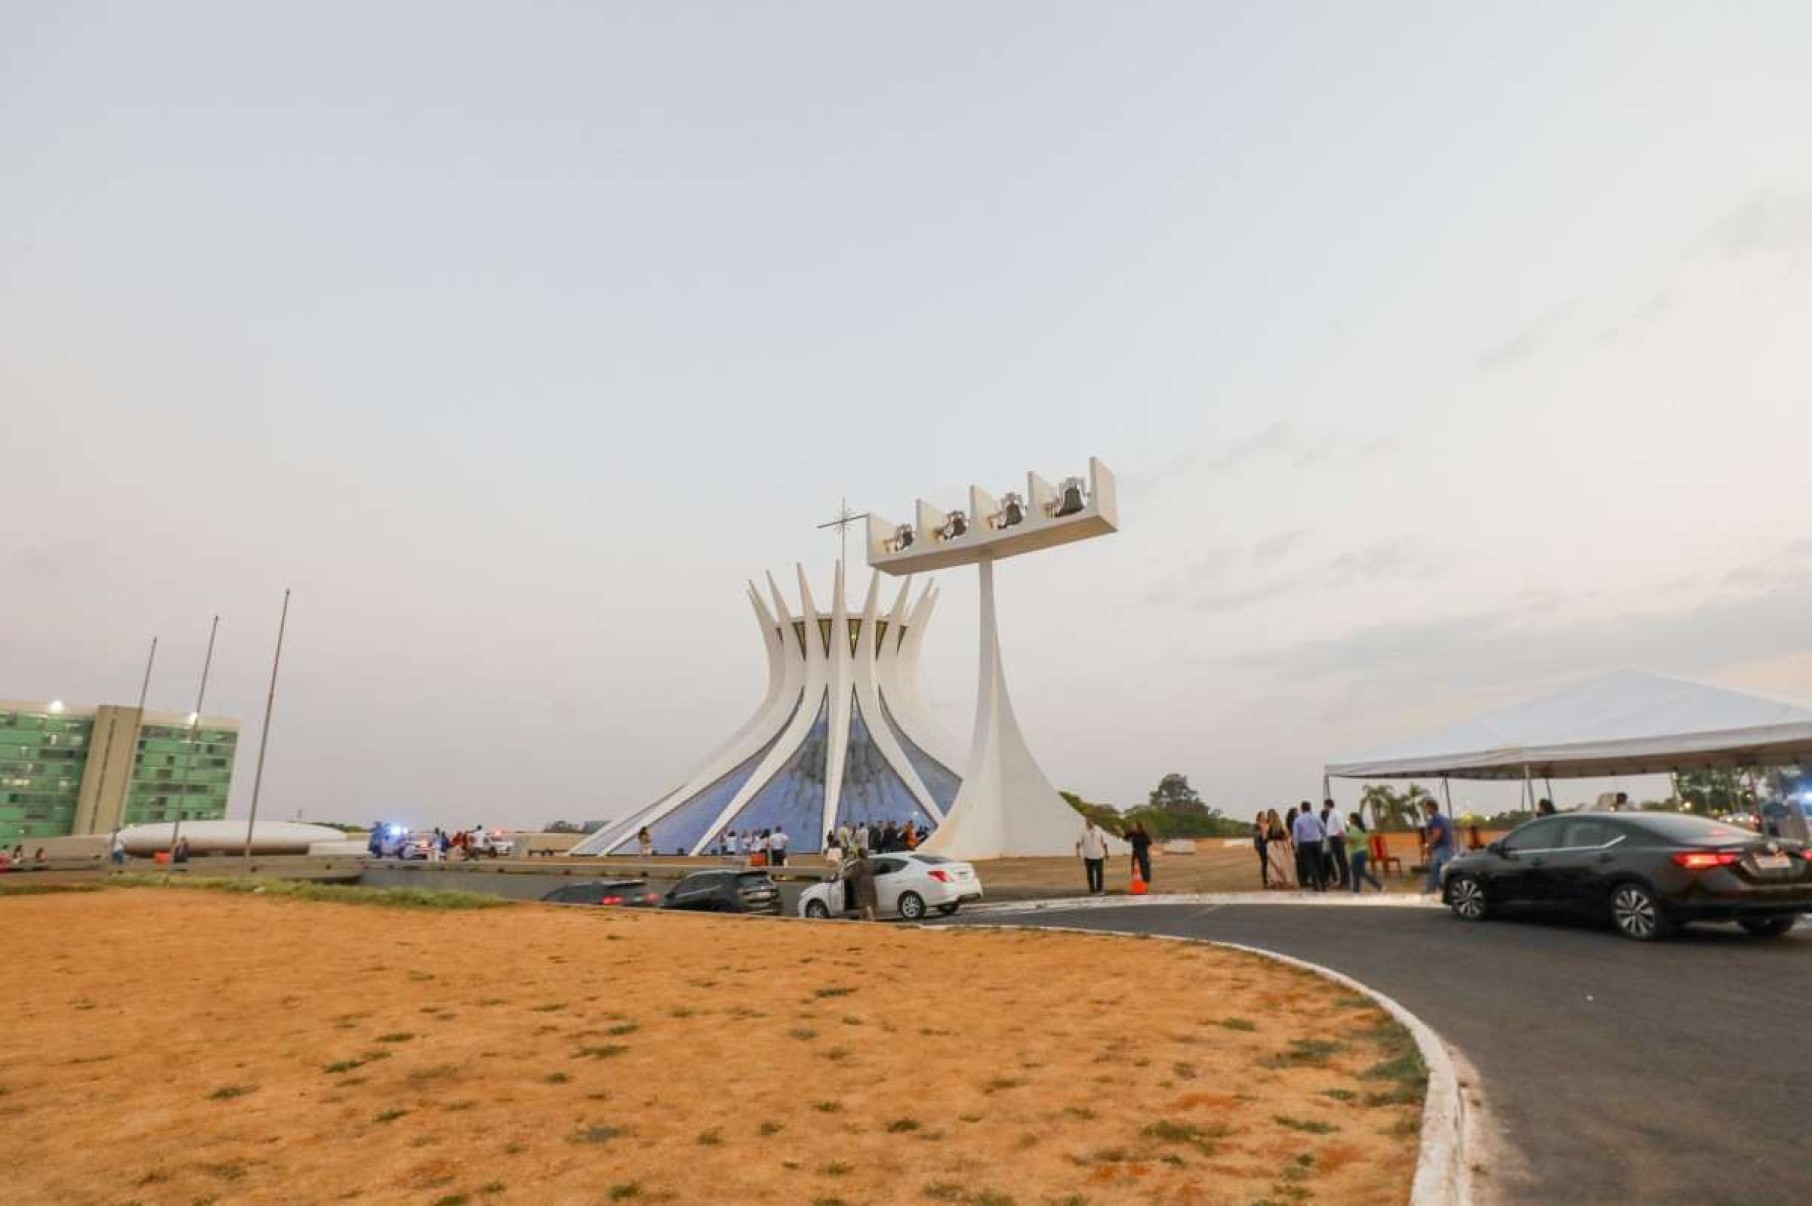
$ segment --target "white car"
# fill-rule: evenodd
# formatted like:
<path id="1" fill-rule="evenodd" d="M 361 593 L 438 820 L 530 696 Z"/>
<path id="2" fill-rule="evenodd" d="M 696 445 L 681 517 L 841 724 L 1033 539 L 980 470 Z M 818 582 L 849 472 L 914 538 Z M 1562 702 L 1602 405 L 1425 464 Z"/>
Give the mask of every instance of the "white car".
<path id="1" fill-rule="evenodd" d="M 982 883 L 970 864 L 919 852 L 896 852 L 870 856 L 875 876 L 877 915 L 896 914 L 909 922 L 923 919 L 931 908 L 943 915 L 954 914 L 963 902 L 982 899 Z M 807 888 L 799 900 L 798 913 L 803 918 L 822 919 L 856 914 L 853 888 L 838 875 Z"/>

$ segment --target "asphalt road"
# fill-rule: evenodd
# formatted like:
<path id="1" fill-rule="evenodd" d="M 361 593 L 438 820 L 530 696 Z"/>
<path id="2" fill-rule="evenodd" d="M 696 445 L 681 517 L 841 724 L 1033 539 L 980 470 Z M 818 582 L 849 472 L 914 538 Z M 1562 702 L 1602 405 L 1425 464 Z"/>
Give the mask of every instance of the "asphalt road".
<path id="1" fill-rule="evenodd" d="M 1490 1200 L 1534 1203 L 1798 1203 L 1812 1200 L 1812 921 L 1782 939 L 1755 939 L 1730 926 L 1695 927 L 1673 942 L 1641 945 L 1580 922 L 1515 920 L 1468 924 L 1437 910 L 1224 905 L 1152 905 L 1047 911 L 972 921 L 1168 934 L 1233 941 L 1303 958 L 1342 971 L 1395 998 L 1439 1032 L 1479 1073 L 1491 1117 L 1514 1156 L 1484 1169 L 1478 1185 Z"/>

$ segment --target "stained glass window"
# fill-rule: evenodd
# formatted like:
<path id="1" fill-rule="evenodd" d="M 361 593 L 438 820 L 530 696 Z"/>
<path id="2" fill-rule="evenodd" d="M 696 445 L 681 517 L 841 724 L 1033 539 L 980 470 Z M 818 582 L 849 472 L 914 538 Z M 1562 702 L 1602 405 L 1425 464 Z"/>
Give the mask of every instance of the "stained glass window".
<path id="1" fill-rule="evenodd" d="M 790 837 L 789 850 L 816 852 L 823 848 L 822 830 L 828 745 L 828 702 L 826 698 L 805 740 L 781 769 L 727 825 L 738 832 L 783 827 Z"/>
<path id="2" fill-rule="evenodd" d="M 872 826 L 891 821 L 903 826 L 909 819 L 921 832 L 933 826 L 931 818 L 873 740 L 859 704 L 852 699 L 852 711 L 838 807 L 837 824 L 853 826 L 865 822 Z"/>
<path id="3" fill-rule="evenodd" d="M 933 799 L 946 814 L 953 804 L 961 785 L 960 777 L 923 750 L 910 739 L 894 717 L 883 698 L 884 720 L 908 757 L 910 762 Z"/>
<path id="4" fill-rule="evenodd" d="M 648 826 L 655 852 L 672 855 L 682 849 L 688 854 L 694 853 L 707 830 L 748 781 L 779 739 L 779 734 L 754 754 L 691 798 Z M 635 853 L 640 825 L 628 829 L 621 840 L 613 844 L 611 853 Z"/>

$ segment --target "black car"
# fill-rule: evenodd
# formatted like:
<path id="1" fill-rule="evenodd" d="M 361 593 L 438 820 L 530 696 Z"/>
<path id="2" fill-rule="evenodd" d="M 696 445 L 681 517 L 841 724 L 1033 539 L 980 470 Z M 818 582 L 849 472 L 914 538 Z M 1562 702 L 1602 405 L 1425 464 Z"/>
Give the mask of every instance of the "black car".
<path id="1" fill-rule="evenodd" d="M 563 885 L 540 897 L 543 902 L 580 905 L 627 907 L 657 907 L 662 897 L 651 890 L 644 879 L 614 881 L 592 880 Z"/>
<path id="2" fill-rule="evenodd" d="M 775 881 L 764 871 L 725 869 L 702 871 L 688 875 L 667 892 L 660 903 L 662 908 L 737 913 L 781 913 L 781 894 Z"/>
<path id="3" fill-rule="evenodd" d="M 1503 906 L 1535 906 L 1571 910 L 1608 918 L 1625 937 L 1644 941 L 1664 938 L 1690 921 L 1734 921 L 1753 934 L 1778 937 L 1792 928 L 1803 911 L 1812 910 L 1812 850 L 1797 842 L 1767 837 L 1716 821 L 1683 814 L 1594 812 L 1549 816 L 1527 823 L 1485 849 L 1456 856 L 1442 869 L 1443 898 L 1458 917 L 1481 921 Z"/>

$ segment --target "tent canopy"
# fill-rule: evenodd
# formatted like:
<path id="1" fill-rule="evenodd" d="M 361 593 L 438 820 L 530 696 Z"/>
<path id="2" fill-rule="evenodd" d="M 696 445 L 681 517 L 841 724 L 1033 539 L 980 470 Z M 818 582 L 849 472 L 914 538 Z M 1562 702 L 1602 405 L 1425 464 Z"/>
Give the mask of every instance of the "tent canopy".
<path id="1" fill-rule="evenodd" d="M 1812 711 L 1769 699 L 1682 680 L 1636 672 L 1620 672 L 1593 679 L 1548 696 L 1325 767 L 1328 777 L 1364 779 L 1441 777 L 1473 779 L 1586 778 L 1812 762 Z"/>

